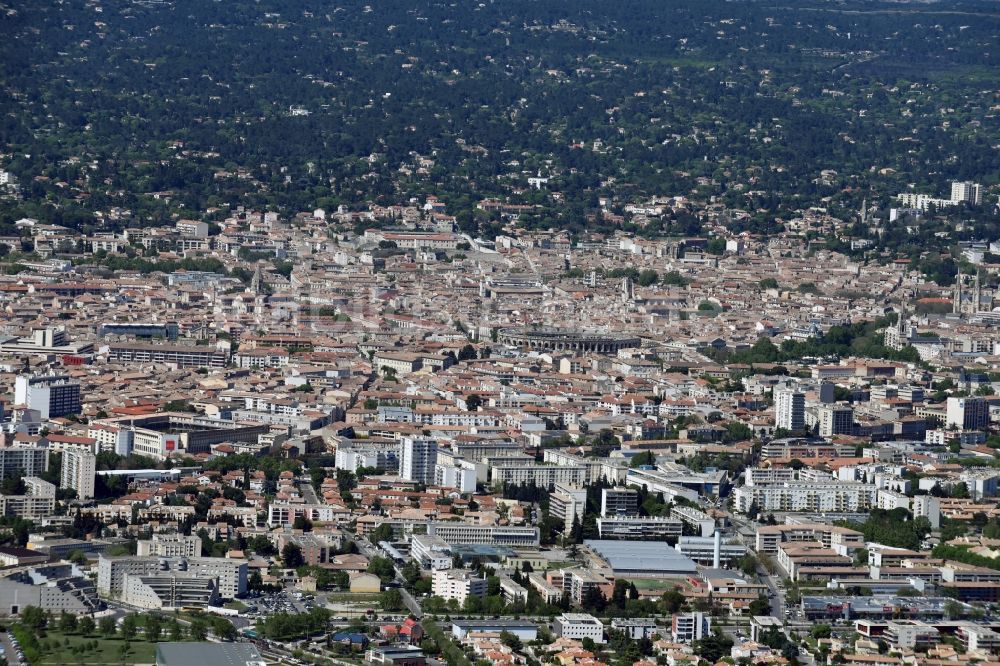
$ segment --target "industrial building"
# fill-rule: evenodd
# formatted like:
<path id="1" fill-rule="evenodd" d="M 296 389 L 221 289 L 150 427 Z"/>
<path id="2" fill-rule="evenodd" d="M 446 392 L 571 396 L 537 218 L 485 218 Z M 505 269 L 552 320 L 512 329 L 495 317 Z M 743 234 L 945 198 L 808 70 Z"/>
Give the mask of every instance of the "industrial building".
<path id="1" fill-rule="evenodd" d="M 696 563 L 664 542 L 650 541 L 585 540 L 584 545 L 606 562 L 608 567 L 613 570 L 616 577 L 649 578 L 684 577 L 697 573 Z"/>

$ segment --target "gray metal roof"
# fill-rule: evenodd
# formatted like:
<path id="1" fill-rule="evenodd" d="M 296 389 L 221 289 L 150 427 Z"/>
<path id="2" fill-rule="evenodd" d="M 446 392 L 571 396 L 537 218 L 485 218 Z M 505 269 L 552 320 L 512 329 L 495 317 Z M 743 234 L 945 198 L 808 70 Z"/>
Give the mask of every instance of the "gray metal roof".
<path id="1" fill-rule="evenodd" d="M 608 562 L 614 571 L 654 574 L 673 574 L 680 575 L 696 573 L 697 569 L 695 562 L 677 551 L 665 542 L 625 540 L 586 540 L 585 544 Z"/>
<path id="2" fill-rule="evenodd" d="M 173 642 L 175 643 L 158 643 L 156 649 L 156 666 L 254 666 L 266 664 L 255 646 L 247 643 Z"/>

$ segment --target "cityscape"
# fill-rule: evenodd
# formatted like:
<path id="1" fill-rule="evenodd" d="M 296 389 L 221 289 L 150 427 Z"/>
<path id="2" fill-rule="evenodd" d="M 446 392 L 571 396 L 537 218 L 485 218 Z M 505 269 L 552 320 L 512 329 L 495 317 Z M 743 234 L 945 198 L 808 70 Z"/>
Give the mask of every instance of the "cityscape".
<path id="1" fill-rule="evenodd" d="M 1000 19 L 992 0 L 924 2 L 643 0 L 612 6 L 595 0 L 369 4 L 282 0 L 195 4 L 183 0 L 1 4 L 0 243 L 0 666 L 63 664 L 410 666 L 984 666 L 1000 663 Z"/>

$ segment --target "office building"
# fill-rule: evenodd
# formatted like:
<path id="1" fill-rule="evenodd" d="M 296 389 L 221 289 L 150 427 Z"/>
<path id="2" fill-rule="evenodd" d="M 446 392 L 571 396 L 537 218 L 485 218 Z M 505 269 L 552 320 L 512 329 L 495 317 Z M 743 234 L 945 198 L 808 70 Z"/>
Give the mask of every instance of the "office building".
<path id="1" fill-rule="evenodd" d="M 219 599 L 217 579 L 203 576 L 196 573 L 162 573 L 164 574 L 143 575 L 125 574 L 123 582 L 123 588 L 120 598 L 123 603 L 140 609 L 160 610 L 189 608 L 203 608 L 217 603 Z"/>
<path id="2" fill-rule="evenodd" d="M 471 633 L 494 633 L 509 632 L 525 642 L 535 640 L 538 635 L 538 624 L 530 620 L 508 619 L 479 620 L 465 619 L 457 619 L 452 621 L 452 636 L 458 640 L 462 640 Z"/>
<path id="3" fill-rule="evenodd" d="M 436 464 L 434 470 L 434 485 L 446 488 L 452 488 L 457 490 L 462 493 L 475 493 L 477 485 L 477 476 L 475 467 L 467 464 L 463 465 L 448 465 Z"/>
<path id="4" fill-rule="evenodd" d="M 980 397 L 949 397 L 947 401 L 946 414 L 946 426 L 958 428 L 964 430 L 973 430 L 985 428 L 989 422 L 989 408 L 985 399 Z"/>
<path id="5" fill-rule="evenodd" d="M 712 566 L 716 568 L 720 566 L 729 567 L 746 554 L 747 550 L 745 546 L 739 543 L 717 543 L 716 537 L 680 536 L 675 548 L 678 552 L 704 566 Z M 718 566 L 715 562 L 718 557 Z"/>
<path id="6" fill-rule="evenodd" d="M 42 420 L 73 414 L 78 414 L 81 410 L 81 401 L 80 384 L 63 375 L 19 375 L 15 381 L 15 404 L 24 406 L 38 411 Z"/>
<path id="7" fill-rule="evenodd" d="M 57 614 L 64 611 L 78 615 L 90 614 L 102 610 L 104 606 L 97 596 L 93 583 L 77 565 L 64 563 L 57 563 L 27 567 L 23 567 L 0 578 L 0 608 L 4 610 L 4 615 L 17 616 L 29 605 Z"/>
<path id="8" fill-rule="evenodd" d="M 788 431 L 797 432 L 802 431 L 805 426 L 805 394 L 795 391 L 780 391 L 775 394 L 775 426 Z"/>
<path id="9" fill-rule="evenodd" d="M 404 480 L 417 482 L 425 484 L 433 484 L 435 480 L 435 468 L 437 457 L 437 444 L 435 440 L 428 439 L 405 437 L 402 442 L 400 461 L 400 475 Z"/>
<path id="10" fill-rule="evenodd" d="M 601 512 L 601 517 L 624 516 L 638 516 L 638 493 L 635 489 L 617 488 L 606 488 L 602 489 Z"/>
<path id="11" fill-rule="evenodd" d="M 163 345 L 148 343 L 131 342 L 129 343 L 117 343 L 108 345 L 108 359 L 109 363 L 130 364 L 148 364 L 159 363 L 180 368 L 225 368 L 228 362 L 228 354 L 225 350 L 204 346 L 182 345 Z"/>
<path id="12" fill-rule="evenodd" d="M 649 539 L 658 540 L 681 536 L 683 529 L 683 524 L 681 520 L 671 518 L 652 516 L 611 516 L 609 517 L 597 517 L 596 522 L 600 539 L 623 539 L 627 540 L 640 539 Z"/>
<path id="13" fill-rule="evenodd" d="M 674 614 L 672 620 L 672 637 L 675 642 L 687 643 L 702 639 L 711 633 L 711 621 L 710 617 L 701 612 L 690 612 L 692 613 Z"/>
<path id="14" fill-rule="evenodd" d="M 554 632 L 556 636 L 579 640 L 589 638 L 596 643 L 605 643 L 604 634 L 604 626 L 601 621 L 592 615 L 581 613 L 565 613 L 553 621 Z"/>
<path id="15" fill-rule="evenodd" d="M 490 467 L 490 481 L 495 486 L 500 486 L 504 484 L 521 485 L 534 485 L 541 488 L 548 488 L 558 484 L 562 484 L 570 486 L 581 486 L 586 482 L 588 468 L 583 466 L 562 466 L 553 464 L 537 463 L 532 461 L 524 462 L 506 462 L 494 464 L 491 458 Z"/>
<path id="16" fill-rule="evenodd" d="M 143 556 L 132 556 L 110 557 L 102 554 L 99 559 L 97 585 L 98 593 L 106 597 L 121 597 L 125 589 L 125 579 L 127 575 L 143 577 L 166 576 L 172 573 L 197 575 L 203 579 L 215 579 L 219 596 L 224 599 L 231 599 L 244 595 L 247 588 L 247 561 L 239 559 L 195 557 L 189 558 L 178 558 Z"/>
<path id="17" fill-rule="evenodd" d="M 411 539 L 410 550 L 410 556 L 424 568 L 432 571 L 450 569 L 453 564 L 453 554 L 449 543 L 440 537 L 418 534 L 414 534 Z"/>
<path id="18" fill-rule="evenodd" d="M 72 489 L 76 491 L 78 499 L 83 500 L 93 499 L 95 492 L 96 456 L 88 451 L 76 449 L 66 449 L 62 454 L 61 487 L 65 489 Z"/>
<path id="19" fill-rule="evenodd" d="M 716 532 L 716 520 L 712 517 L 696 508 L 688 506 L 676 505 L 671 508 L 671 517 L 679 520 L 690 526 L 695 532 L 703 537 L 710 537 Z"/>
<path id="20" fill-rule="evenodd" d="M 844 406 L 829 406 L 823 405 L 817 410 L 818 418 L 819 430 L 818 434 L 822 437 L 831 437 L 835 435 L 852 435 L 854 430 L 854 414 L 852 408 Z"/>
<path id="21" fill-rule="evenodd" d="M 426 530 L 427 536 L 437 536 L 449 544 L 478 544 L 517 547 L 537 547 L 539 543 L 539 532 L 537 527 L 513 526 L 475 525 L 457 522 L 428 522 Z"/>

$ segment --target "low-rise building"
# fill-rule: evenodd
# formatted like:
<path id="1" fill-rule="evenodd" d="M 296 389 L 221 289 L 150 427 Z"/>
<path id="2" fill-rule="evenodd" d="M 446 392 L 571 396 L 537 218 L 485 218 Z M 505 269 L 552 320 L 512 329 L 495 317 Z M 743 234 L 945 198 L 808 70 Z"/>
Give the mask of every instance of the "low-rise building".
<path id="1" fill-rule="evenodd" d="M 582 613 L 564 613 L 553 621 L 554 632 L 556 636 L 580 640 L 588 638 L 597 643 L 604 643 L 604 625 L 593 615 Z"/>

